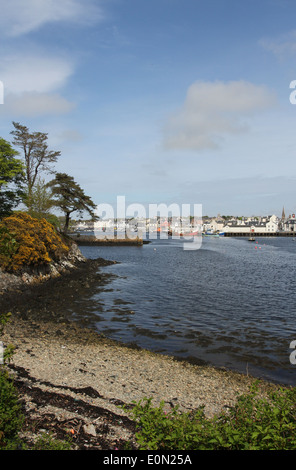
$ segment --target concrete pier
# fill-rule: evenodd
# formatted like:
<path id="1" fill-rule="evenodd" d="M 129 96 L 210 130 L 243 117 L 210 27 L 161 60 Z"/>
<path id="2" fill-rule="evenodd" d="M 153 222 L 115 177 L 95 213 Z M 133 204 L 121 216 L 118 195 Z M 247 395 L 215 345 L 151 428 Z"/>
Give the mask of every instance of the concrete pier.
<path id="1" fill-rule="evenodd" d="M 226 237 L 296 237 L 296 232 L 290 231 L 292 232 L 269 232 L 265 233 L 259 232 L 251 232 L 253 233 L 247 232 L 239 232 L 241 233 L 235 232 L 225 232 L 224 235 Z"/>
<path id="2" fill-rule="evenodd" d="M 114 245 L 125 246 L 129 245 L 138 246 L 142 246 L 147 241 L 140 238 L 131 239 L 127 238 L 121 239 L 117 239 L 116 237 L 112 238 L 98 238 L 94 236 L 90 235 L 82 235 L 72 234 L 68 235 L 79 245 L 83 246 L 89 246 L 93 245 L 98 246 L 109 246 Z"/>

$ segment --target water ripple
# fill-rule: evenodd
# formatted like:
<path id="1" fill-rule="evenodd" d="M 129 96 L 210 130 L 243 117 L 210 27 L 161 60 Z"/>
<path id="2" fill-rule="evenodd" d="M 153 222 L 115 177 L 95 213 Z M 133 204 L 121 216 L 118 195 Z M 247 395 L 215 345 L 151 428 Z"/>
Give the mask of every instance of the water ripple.
<path id="1" fill-rule="evenodd" d="M 84 254 L 91 258 L 101 257 L 121 262 L 104 269 L 116 275 L 107 289 L 99 290 L 90 300 L 86 311 L 98 316 L 97 328 L 109 336 L 127 343 L 135 342 L 142 347 L 184 357 L 194 358 L 198 361 L 207 361 L 218 366 L 225 366 L 245 372 L 247 366 L 250 373 L 284 383 L 295 384 L 296 370 L 289 362 L 289 343 L 296 338 L 295 318 L 296 308 L 296 243 L 289 238 L 259 239 L 255 246 L 246 239 L 210 238 L 204 240 L 200 250 L 184 251 L 179 241 L 157 240 L 141 248 L 129 247 L 80 247 Z"/>

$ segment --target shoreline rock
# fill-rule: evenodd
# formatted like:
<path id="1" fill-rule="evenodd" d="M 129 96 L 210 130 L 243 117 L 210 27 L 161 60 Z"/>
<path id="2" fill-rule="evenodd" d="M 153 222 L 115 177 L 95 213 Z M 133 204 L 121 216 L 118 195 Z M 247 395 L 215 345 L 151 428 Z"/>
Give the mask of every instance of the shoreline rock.
<path id="1" fill-rule="evenodd" d="M 50 264 L 37 267 L 32 267 L 24 266 L 20 272 L 16 274 L 4 271 L 0 268 L 0 296 L 4 293 L 9 292 L 24 285 L 36 284 L 48 280 L 48 279 L 57 277 L 69 270 L 75 269 L 78 264 L 86 262 L 86 258 L 84 257 L 76 244 L 72 242 L 67 256 L 62 259 L 58 262 L 51 262 Z"/>

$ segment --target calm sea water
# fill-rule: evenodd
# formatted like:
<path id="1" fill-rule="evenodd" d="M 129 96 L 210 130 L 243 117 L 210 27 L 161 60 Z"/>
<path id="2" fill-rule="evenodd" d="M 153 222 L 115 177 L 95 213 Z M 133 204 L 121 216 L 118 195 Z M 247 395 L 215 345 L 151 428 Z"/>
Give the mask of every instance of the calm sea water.
<path id="1" fill-rule="evenodd" d="M 225 367 L 285 384 L 296 385 L 296 366 L 290 363 L 290 344 L 296 337 L 296 242 L 291 238 L 257 238 L 256 244 L 243 238 L 204 237 L 201 248 L 195 251 L 184 251 L 182 240 L 153 240 L 150 244 L 139 247 L 80 247 L 83 254 L 90 258 L 103 257 L 120 263 L 101 269 L 115 275 L 108 285 L 90 294 L 89 302 L 83 301 L 84 306 L 76 316 L 81 315 L 107 336 L 126 343 L 135 343 L 141 347 L 198 362 L 204 361 L 219 367 Z"/>

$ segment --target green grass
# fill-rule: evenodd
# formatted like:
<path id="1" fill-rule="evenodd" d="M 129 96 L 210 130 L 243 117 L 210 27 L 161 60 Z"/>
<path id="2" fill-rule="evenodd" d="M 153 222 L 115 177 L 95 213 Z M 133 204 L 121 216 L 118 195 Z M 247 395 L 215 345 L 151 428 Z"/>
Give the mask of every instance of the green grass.
<path id="1" fill-rule="evenodd" d="M 0 449 L 4 449 L 11 450 L 16 449 L 20 446 L 20 441 L 18 436 L 23 424 L 23 417 L 18 400 L 18 395 L 13 383 L 6 370 L 1 365 L 0 372 Z"/>

